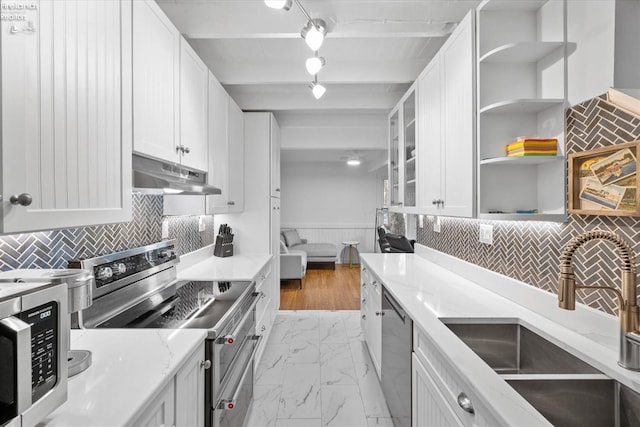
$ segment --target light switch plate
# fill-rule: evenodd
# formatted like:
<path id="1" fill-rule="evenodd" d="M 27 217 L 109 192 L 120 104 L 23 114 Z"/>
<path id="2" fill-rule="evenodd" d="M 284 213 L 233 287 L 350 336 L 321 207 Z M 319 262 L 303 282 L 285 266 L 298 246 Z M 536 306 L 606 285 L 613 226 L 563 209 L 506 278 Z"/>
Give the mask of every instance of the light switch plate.
<path id="1" fill-rule="evenodd" d="M 167 221 L 166 219 L 162 221 L 162 225 L 161 238 L 164 239 L 168 238 L 169 236 L 169 226 L 168 219 Z"/>
<path id="2" fill-rule="evenodd" d="M 204 217 L 202 216 L 200 216 L 198 220 L 198 231 L 201 232 L 205 231 L 206 227 L 206 225 L 204 221 Z"/>
<path id="3" fill-rule="evenodd" d="M 482 224 L 480 225 L 479 236 L 479 242 L 491 245 L 493 244 L 493 226 L 491 225 L 486 224 Z"/>
<path id="4" fill-rule="evenodd" d="M 438 216 L 436 216 L 433 225 L 433 231 L 437 233 L 439 233 L 441 232 L 441 228 L 440 217 Z"/>
<path id="5" fill-rule="evenodd" d="M 418 224 L 419 228 L 424 228 L 424 215 L 420 214 L 419 216 L 418 214 Z"/>

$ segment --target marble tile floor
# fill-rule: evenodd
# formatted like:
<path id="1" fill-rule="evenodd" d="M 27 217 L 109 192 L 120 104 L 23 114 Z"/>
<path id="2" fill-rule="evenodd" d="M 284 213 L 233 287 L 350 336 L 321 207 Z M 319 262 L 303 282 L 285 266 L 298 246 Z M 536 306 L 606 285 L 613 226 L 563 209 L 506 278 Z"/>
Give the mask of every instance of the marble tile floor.
<path id="1" fill-rule="evenodd" d="M 254 390 L 254 402 L 248 416 L 247 427 L 393 427 L 374 367 L 368 354 L 360 325 L 360 311 L 279 311 L 256 374 Z"/>

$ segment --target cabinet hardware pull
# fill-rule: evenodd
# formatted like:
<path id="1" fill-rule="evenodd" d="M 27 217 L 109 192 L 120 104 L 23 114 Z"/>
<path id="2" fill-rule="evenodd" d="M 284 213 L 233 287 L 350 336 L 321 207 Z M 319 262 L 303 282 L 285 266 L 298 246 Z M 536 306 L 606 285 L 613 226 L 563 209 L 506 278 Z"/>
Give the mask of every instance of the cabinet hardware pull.
<path id="1" fill-rule="evenodd" d="M 366 315 L 362 314 L 364 315 L 361 316 L 362 320 L 366 320 Z"/>
<path id="2" fill-rule="evenodd" d="M 362 303 L 366 303 L 366 298 L 365 298 L 361 300 Z"/>
<path id="3" fill-rule="evenodd" d="M 267 326 L 263 325 L 262 326 L 260 329 L 261 333 L 262 332 L 266 331 L 266 327 Z"/>
<path id="4" fill-rule="evenodd" d="M 432 205 L 438 205 L 439 204 L 437 200 L 432 200 Z"/>
<path id="5" fill-rule="evenodd" d="M 366 283 L 363 282 L 362 285 L 363 288 L 366 287 Z"/>
<path id="6" fill-rule="evenodd" d="M 28 206 L 31 205 L 32 201 L 32 196 L 28 193 L 22 193 L 18 195 L 16 194 L 15 194 L 10 197 L 10 203 L 14 205 Z"/>
<path id="7" fill-rule="evenodd" d="M 463 392 L 458 395 L 457 400 L 459 406 L 465 411 L 471 414 L 475 413 L 472 402 L 471 401 L 467 395 Z"/>
<path id="8" fill-rule="evenodd" d="M 201 368 L 205 369 L 205 370 L 210 368 L 211 366 L 211 361 L 209 360 L 205 360 L 200 363 Z"/>
<path id="9" fill-rule="evenodd" d="M 235 202 L 233 201 L 228 201 L 227 204 L 229 206 L 234 206 L 235 204 Z"/>
<path id="10" fill-rule="evenodd" d="M 185 154 L 189 154 L 190 152 L 190 148 L 188 147 L 183 147 L 182 152 Z"/>
<path id="11" fill-rule="evenodd" d="M 384 316 L 384 312 L 382 311 L 379 311 L 375 312 L 376 316 Z"/>

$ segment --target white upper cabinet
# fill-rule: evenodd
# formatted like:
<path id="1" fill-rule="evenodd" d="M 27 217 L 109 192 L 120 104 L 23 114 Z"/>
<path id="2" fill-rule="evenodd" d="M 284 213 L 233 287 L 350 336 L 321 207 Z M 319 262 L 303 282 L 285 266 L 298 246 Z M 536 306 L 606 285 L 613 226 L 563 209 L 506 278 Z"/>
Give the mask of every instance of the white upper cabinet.
<path id="1" fill-rule="evenodd" d="M 418 79 L 418 122 L 417 127 L 418 170 L 419 182 L 418 191 L 419 213 L 428 214 L 467 217 L 473 217 L 475 213 L 475 112 L 474 10 L 465 17 Z"/>
<path id="2" fill-rule="evenodd" d="M 389 201 L 391 210 L 408 213 L 417 213 L 418 164 L 417 133 L 417 108 L 416 85 L 414 83 L 407 91 L 389 115 Z"/>
<path id="3" fill-rule="evenodd" d="M 180 50 L 180 101 L 179 105 L 180 117 L 180 142 L 177 147 L 181 157 L 180 163 L 199 170 L 207 171 L 207 107 L 208 68 L 184 38 L 181 37 Z"/>
<path id="4" fill-rule="evenodd" d="M 442 63 L 443 140 L 441 156 L 444 168 L 441 185 L 441 205 L 443 214 L 452 216 L 471 217 L 475 215 L 475 110 L 475 47 L 474 11 L 470 11 L 445 43 L 440 51 Z"/>
<path id="5" fill-rule="evenodd" d="M 244 173 L 245 169 L 244 164 L 244 113 L 235 102 L 232 98 L 229 98 L 229 129 L 228 152 L 229 158 L 228 167 L 228 200 L 229 212 L 241 212 L 244 208 Z"/>
<path id="6" fill-rule="evenodd" d="M 418 142 L 419 158 L 419 181 L 420 185 L 419 212 L 423 214 L 438 215 L 440 207 L 439 203 L 441 190 L 441 166 L 443 159 L 441 155 L 442 136 L 441 89 L 441 66 L 439 57 L 435 57 L 417 79 L 418 107 L 418 127 L 419 137 Z"/>
<path id="7" fill-rule="evenodd" d="M 154 0 L 135 0 L 134 5 L 134 113 L 135 123 L 133 148 L 136 153 L 174 163 L 180 163 L 198 170 L 207 171 L 207 102 L 208 70 L 206 66 L 159 7 Z"/>
<path id="8" fill-rule="evenodd" d="M 108 1 L 43 1 L 38 2 L 38 9 L 26 11 L 26 21 L 2 21 L 1 51 L 2 61 L 2 153 L 2 212 L 1 233 L 9 233 L 127 221 L 131 219 L 131 141 L 132 137 L 131 34 L 132 4 L 130 0 Z"/>
<path id="9" fill-rule="evenodd" d="M 180 72 L 180 33 L 153 0 L 137 0 L 133 2 L 133 32 L 134 70 L 134 151 L 152 157 L 176 163 L 181 161 L 176 142 L 180 140 L 180 122 L 179 111 L 176 107 L 179 102 Z"/>
<path id="10" fill-rule="evenodd" d="M 272 114 L 271 119 L 271 126 L 270 165 L 271 196 L 274 197 L 280 198 L 281 194 L 281 190 L 280 186 L 281 184 L 280 171 L 281 129 Z"/>
<path id="11" fill-rule="evenodd" d="M 221 189 L 221 195 L 207 196 L 207 213 L 229 213 L 242 211 L 244 206 L 244 113 L 230 97 L 212 73 L 209 73 L 208 119 L 209 127 L 209 166 L 208 183 Z"/>
<path id="12" fill-rule="evenodd" d="M 530 220 L 564 220 L 566 215 L 564 140 L 564 111 L 568 104 L 566 98 L 566 77 L 567 69 L 565 31 L 565 5 L 563 0 L 542 0 L 523 2 L 512 2 L 501 0 L 486 0 L 478 7 L 478 114 L 479 200 L 478 217 L 489 219 Z M 558 154 L 553 156 L 534 156 L 506 157 L 505 146 L 520 137 L 539 139 L 557 139 Z"/>

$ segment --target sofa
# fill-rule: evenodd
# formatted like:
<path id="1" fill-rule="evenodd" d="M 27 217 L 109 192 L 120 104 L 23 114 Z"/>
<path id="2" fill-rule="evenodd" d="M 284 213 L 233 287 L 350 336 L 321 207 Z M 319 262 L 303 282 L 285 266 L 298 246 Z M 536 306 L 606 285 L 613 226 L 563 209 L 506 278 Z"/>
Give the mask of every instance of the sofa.
<path id="1" fill-rule="evenodd" d="M 306 259 L 307 263 L 315 263 L 330 264 L 334 270 L 337 257 L 337 250 L 336 245 L 329 243 L 310 243 L 305 239 L 300 238 L 297 230 L 293 229 L 281 230 L 281 242 L 283 242 L 289 252 L 294 251 L 303 251 L 306 255 Z"/>

